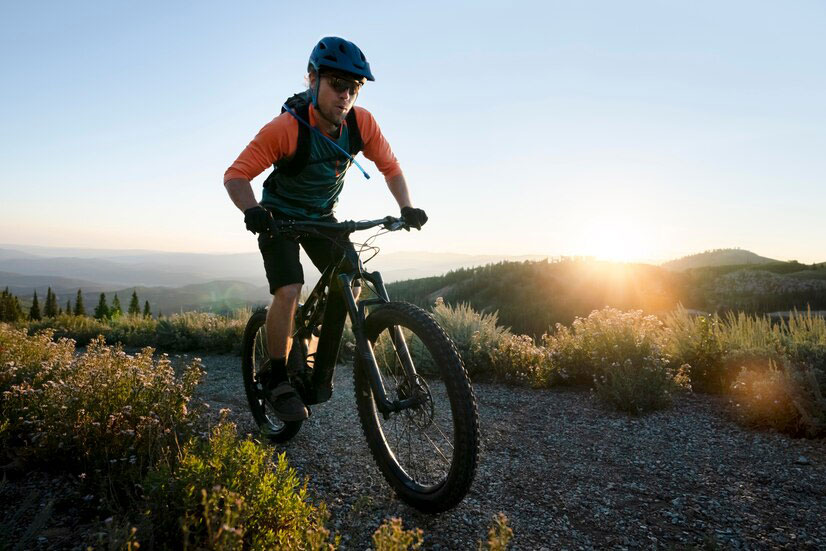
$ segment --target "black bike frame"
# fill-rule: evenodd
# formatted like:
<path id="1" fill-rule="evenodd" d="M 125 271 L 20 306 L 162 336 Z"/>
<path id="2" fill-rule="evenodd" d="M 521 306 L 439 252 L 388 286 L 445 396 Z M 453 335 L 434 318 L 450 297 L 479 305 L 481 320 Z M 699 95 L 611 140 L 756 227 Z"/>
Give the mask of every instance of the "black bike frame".
<path id="1" fill-rule="evenodd" d="M 332 395 L 332 383 L 346 318 L 350 318 L 356 342 L 355 369 L 365 369 L 374 395 L 378 410 L 385 415 L 421 404 L 421 398 L 414 391 L 414 396 L 400 400 L 389 400 L 373 350 L 365 331 L 366 306 L 389 303 L 389 296 L 379 271 L 365 272 L 357 253 L 352 249 L 346 248 L 341 259 L 327 267 L 311 293 L 297 314 L 294 335 L 294 346 L 299 345 L 298 339 L 307 338 L 321 324 L 312 372 L 311 387 L 314 395 L 305 397 L 308 405 L 327 401 Z M 417 376 L 404 335 L 398 325 L 392 328 L 391 341 L 409 381 L 418 381 Z M 375 290 L 377 298 L 361 300 L 357 303 L 352 290 L 353 283 L 359 280 L 369 282 Z M 340 237 L 349 239 L 349 232 L 341 232 Z"/>

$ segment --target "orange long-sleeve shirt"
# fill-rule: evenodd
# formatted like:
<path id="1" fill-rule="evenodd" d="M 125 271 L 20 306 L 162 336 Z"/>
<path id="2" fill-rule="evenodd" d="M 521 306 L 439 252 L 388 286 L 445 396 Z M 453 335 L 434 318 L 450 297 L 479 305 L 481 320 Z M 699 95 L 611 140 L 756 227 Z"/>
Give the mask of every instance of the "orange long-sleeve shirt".
<path id="1" fill-rule="evenodd" d="M 237 178 L 252 180 L 280 159 L 291 156 L 296 152 L 299 130 L 299 122 L 291 115 L 285 111 L 264 126 L 242 152 L 224 174 L 224 182 Z M 403 172 L 389 145 L 371 113 L 364 108 L 354 106 L 356 119 L 363 144 L 362 152 L 366 158 L 374 162 L 387 181 Z M 311 125 L 316 126 L 316 118 L 312 104 L 309 110 L 309 121 Z"/>

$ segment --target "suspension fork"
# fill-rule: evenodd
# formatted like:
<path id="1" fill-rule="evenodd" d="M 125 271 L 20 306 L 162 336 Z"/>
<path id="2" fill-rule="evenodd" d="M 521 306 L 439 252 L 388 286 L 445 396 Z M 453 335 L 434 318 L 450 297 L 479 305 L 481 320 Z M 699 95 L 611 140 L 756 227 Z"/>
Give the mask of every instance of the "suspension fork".
<path id="1" fill-rule="evenodd" d="M 391 336 L 393 347 L 400 360 L 406 376 L 413 384 L 414 396 L 400 400 L 396 399 L 392 401 L 388 398 L 372 346 L 365 333 L 365 307 L 372 304 L 380 304 L 389 302 L 388 295 L 380 274 L 376 272 L 362 273 L 360 277 L 372 282 L 380 298 L 360 301 L 357 305 L 350 287 L 354 277 L 348 273 L 339 274 L 338 277 L 348 310 L 356 343 L 356 361 L 365 371 L 375 398 L 378 410 L 386 416 L 390 413 L 417 406 L 422 402 L 422 397 L 416 392 L 418 377 L 405 339 L 400 327 L 393 326 Z"/>

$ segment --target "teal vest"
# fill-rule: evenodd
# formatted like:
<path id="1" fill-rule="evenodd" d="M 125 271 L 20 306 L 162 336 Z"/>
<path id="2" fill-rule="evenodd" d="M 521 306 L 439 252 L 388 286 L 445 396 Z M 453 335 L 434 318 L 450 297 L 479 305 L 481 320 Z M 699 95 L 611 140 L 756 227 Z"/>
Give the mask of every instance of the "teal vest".
<path id="1" fill-rule="evenodd" d="M 278 165 L 268 179 L 263 192 L 261 204 L 291 218 L 300 219 L 318 219 L 332 215 L 343 187 L 345 173 L 353 163 L 345 156 L 315 132 L 309 132 L 309 155 L 305 166 L 298 174 L 290 176 L 278 172 Z M 334 141 L 346 151 L 349 149 L 349 135 L 347 126 L 342 124 L 339 137 Z"/>

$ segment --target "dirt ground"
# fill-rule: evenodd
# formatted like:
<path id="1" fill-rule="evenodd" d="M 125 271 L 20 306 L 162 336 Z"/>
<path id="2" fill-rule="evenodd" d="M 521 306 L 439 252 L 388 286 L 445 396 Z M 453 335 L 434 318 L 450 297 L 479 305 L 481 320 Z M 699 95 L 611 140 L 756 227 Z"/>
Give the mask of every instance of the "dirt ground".
<path id="1" fill-rule="evenodd" d="M 567 549 L 826 549 L 826 441 L 794 439 L 776 433 L 747 430 L 730 421 L 725 400 L 706 396 L 681 396 L 670 410 L 636 418 L 604 410 L 586 391 L 550 391 L 475 383 L 482 437 L 480 463 L 473 486 L 465 500 L 452 510 L 435 516 L 421 514 L 397 499 L 375 466 L 358 423 L 353 393 L 352 370 L 344 365 L 337 370 L 333 399 L 313 408 L 313 414 L 291 442 L 274 446 L 274 452 L 285 452 L 292 466 L 308 479 L 313 502 L 325 502 L 332 514 L 328 527 L 341 535 L 343 549 L 368 549 L 372 534 L 385 518 L 400 517 L 407 528 L 423 528 L 426 549 L 475 549 L 499 511 L 505 513 L 514 532 L 511 550 Z M 73 549 L 84 549 L 87 543 L 107 537 L 96 521 L 96 498 L 76 495 L 76 483 L 38 473 L 17 474 L 0 481 L 2 549 Z M 207 376 L 198 393 L 209 405 L 209 415 L 217 420 L 219 410 L 226 407 L 242 434 L 258 433 L 246 404 L 237 356 L 207 356 L 202 359 Z"/>

